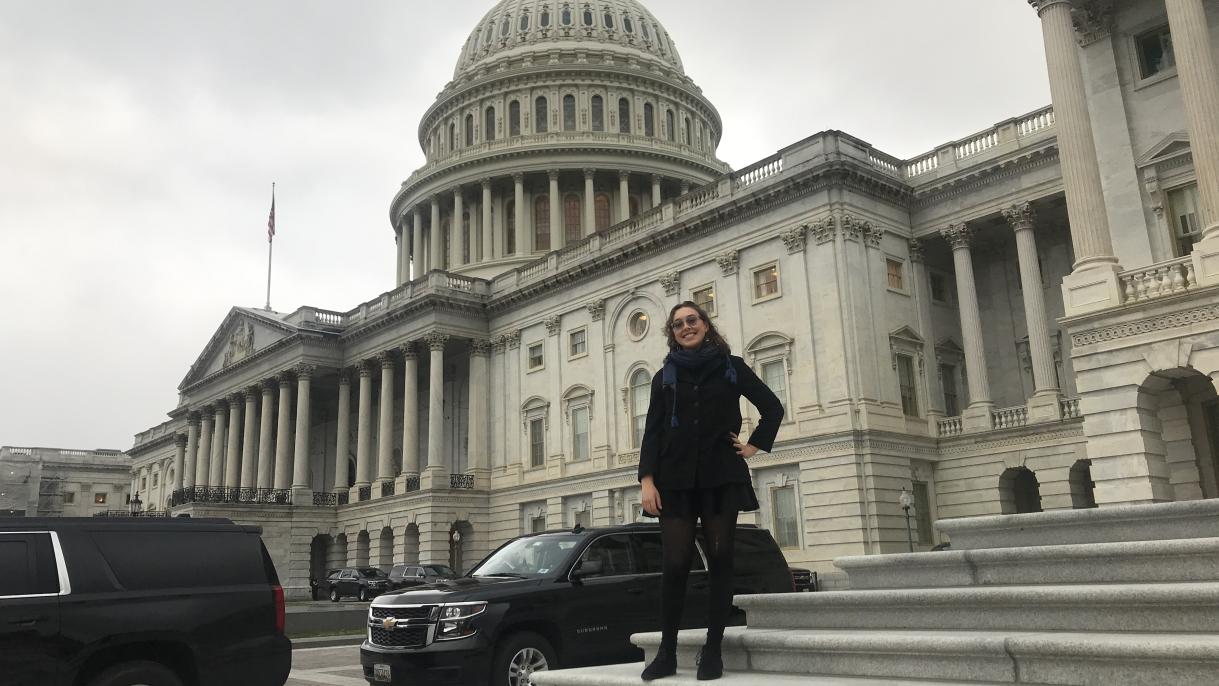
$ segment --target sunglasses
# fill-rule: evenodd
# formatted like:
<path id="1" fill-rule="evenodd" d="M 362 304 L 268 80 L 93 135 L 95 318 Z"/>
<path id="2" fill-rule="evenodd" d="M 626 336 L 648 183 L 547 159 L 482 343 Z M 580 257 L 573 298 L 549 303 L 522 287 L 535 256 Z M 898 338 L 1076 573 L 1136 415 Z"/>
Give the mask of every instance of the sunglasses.
<path id="1" fill-rule="evenodd" d="M 674 320 L 670 325 L 671 329 L 676 332 L 681 330 L 685 327 L 694 327 L 701 321 L 701 317 L 694 315 L 690 315 L 682 319 Z"/>

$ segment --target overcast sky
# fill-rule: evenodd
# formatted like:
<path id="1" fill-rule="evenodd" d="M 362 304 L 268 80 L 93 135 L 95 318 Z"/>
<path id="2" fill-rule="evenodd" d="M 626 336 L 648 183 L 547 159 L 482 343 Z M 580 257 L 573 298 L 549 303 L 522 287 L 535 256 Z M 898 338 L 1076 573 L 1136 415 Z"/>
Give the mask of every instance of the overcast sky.
<path id="1" fill-rule="evenodd" d="M 395 253 L 387 206 L 399 185 L 423 160 L 415 134 L 419 118 L 448 80 L 465 37 L 494 2 L 487 0 L 234 1 L 230 0 L 0 0 L 0 422 L 0 445 L 128 449 L 135 433 L 162 422 L 177 402 L 177 385 L 232 305 L 263 306 L 266 274 L 265 226 L 272 180 L 278 183 L 273 308 L 289 312 L 304 303 L 343 311 L 394 287 Z M 1050 103 L 1038 19 L 1024 0 L 643 0 L 672 35 L 690 75 L 719 109 L 725 126 L 719 157 L 739 169 L 819 130 L 841 129 L 903 159 Z"/>

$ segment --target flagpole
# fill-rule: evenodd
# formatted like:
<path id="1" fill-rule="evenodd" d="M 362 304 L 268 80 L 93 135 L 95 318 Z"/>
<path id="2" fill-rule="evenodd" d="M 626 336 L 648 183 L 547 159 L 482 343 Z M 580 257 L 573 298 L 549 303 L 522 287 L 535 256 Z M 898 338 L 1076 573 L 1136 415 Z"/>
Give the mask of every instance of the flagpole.
<path id="1" fill-rule="evenodd" d="M 267 284 L 266 301 L 265 310 L 271 312 L 270 298 L 271 288 L 272 262 L 272 257 L 275 215 L 275 184 L 273 181 L 272 188 L 272 200 L 271 209 L 268 222 L 268 255 Z"/>

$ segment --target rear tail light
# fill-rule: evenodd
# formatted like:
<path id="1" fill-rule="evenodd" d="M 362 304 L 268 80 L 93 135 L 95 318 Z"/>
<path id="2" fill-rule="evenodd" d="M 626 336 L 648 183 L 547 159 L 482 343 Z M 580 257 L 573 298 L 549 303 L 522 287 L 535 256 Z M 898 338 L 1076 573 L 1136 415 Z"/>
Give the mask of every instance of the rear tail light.
<path id="1" fill-rule="evenodd" d="M 280 585 L 272 586 L 272 591 L 275 607 L 275 625 L 277 634 L 283 634 L 285 630 L 285 617 L 286 611 L 284 590 Z"/>

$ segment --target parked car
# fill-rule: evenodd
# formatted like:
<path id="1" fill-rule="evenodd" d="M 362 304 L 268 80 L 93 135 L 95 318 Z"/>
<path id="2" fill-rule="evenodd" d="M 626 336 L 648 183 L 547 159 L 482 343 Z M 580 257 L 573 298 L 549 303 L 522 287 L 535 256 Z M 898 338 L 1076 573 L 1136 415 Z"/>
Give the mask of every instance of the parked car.
<path id="1" fill-rule="evenodd" d="M 807 569 L 793 567 L 789 569 L 792 579 L 793 591 L 800 592 L 814 592 L 818 590 L 818 582 L 817 573 Z"/>
<path id="2" fill-rule="evenodd" d="M 310 585 L 311 599 L 316 601 L 326 596 L 327 591 L 322 588 L 329 577 L 339 571 L 338 569 L 326 569 L 320 578 L 311 576 L 309 580 Z"/>
<path id="3" fill-rule="evenodd" d="M 375 567 L 347 567 L 332 572 L 323 580 L 319 582 L 318 590 L 320 594 L 325 594 L 333 602 L 338 602 L 344 597 L 354 597 L 361 601 L 367 601 L 390 590 L 389 576 L 382 570 Z"/>
<path id="4" fill-rule="evenodd" d="M 642 652 L 629 643 L 631 633 L 659 630 L 661 539 L 658 523 L 644 523 L 611 527 L 547 532 L 522 536 L 503 544 L 463 577 L 379 598 L 370 605 L 367 635 L 360 652 L 365 679 L 373 684 L 462 684 L 466 686 L 517 686 L 521 672 L 642 660 Z M 742 524 L 736 535 L 735 594 L 792 592 L 791 574 L 777 544 L 767 531 Z M 701 543 L 691 571 L 683 628 L 705 627 L 709 583 Z M 741 624 L 745 614 L 737 609 L 732 623 Z"/>
<path id="5" fill-rule="evenodd" d="M 150 518 L 47 518 L 3 520 L 0 524 L 0 682 L 7 686 L 231 686 L 283 686 L 291 669 L 291 643 L 284 633 L 285 610 L 284 593 L 257 527 L 236 525 L 224 519 Z"/>
<path id="6" fill-rule="evenodd" d="M 456 579 L 459 575 L 446 565 L 428 564 L 426 565 L 394 565 L 388 574 L 390 590 L 397 590 L 436 582 L 442 579 Z"/>

